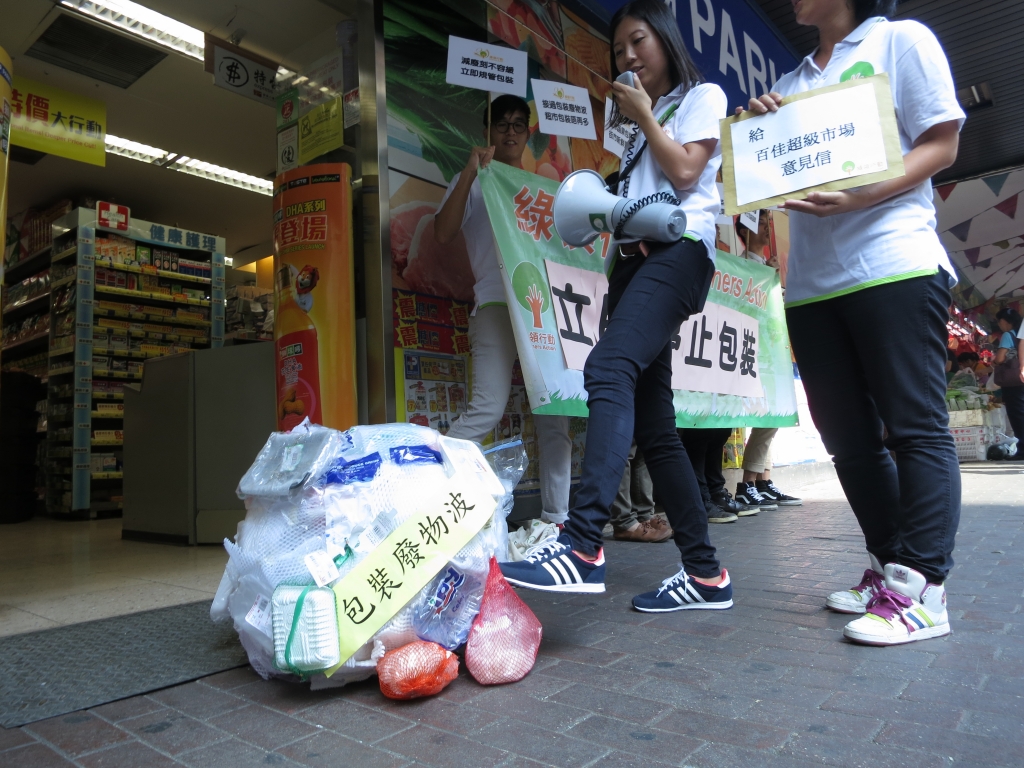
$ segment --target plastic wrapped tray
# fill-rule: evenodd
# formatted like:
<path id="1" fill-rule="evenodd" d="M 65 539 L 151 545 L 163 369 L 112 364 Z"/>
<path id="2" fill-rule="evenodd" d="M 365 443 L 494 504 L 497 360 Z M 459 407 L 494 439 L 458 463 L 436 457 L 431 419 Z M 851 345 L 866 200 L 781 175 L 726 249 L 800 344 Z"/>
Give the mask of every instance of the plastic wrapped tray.
<path id="1" fill-rule="evenodd" d="M 281 586 L 274 591 L 272 600 L 273 632 L 275 655 L 275 665 L 281 670 L 302 675 L 327 669 L 341 662 L 340 656 L 334 591 L 328 588 Z"/>

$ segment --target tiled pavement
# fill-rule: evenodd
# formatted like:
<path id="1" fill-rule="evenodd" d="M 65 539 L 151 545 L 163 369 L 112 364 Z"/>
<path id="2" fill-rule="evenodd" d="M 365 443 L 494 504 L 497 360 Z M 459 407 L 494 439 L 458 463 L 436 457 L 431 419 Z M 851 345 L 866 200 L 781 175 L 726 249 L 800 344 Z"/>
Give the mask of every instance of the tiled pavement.
<path id="1" fill-rule="evenodd" d="M 112 768 L 119 766 L 445 766 L 822 766 L 1019 766 L 1024 764 L 1024 621 L 1024 465 L 965 465 L 964 511 L 957 548 L 957 566 L 948 584 L 953 636 L 881 650 L 853 645 L 840 639 L 844 618 L 822 608 L 826 592 L 855 584 L 866 564 L 859 532 L 834 480 L 800 489 L 809 501 L 801 508 L 781 510 L 712 529 L 714 539 L 735 582 L 736 607 L 730 611 L 651 616 L 630 611 L 628 598 L 672 573 L 675 561 L 672 546 L 609 543 L 609 592 L 604 596 L 557 597 L 521 592 L 544 624 L 544 641 L 535 671 L 517 685 L 484 689 L 464 674 L 437 698 L 401 703 L 383 699 L 374 681 L 331 692 L 313 693 L 302 687 L 260 680 L 248 669 L 230 671 L 195 682 L 0 733 L 0 766 Z"/>

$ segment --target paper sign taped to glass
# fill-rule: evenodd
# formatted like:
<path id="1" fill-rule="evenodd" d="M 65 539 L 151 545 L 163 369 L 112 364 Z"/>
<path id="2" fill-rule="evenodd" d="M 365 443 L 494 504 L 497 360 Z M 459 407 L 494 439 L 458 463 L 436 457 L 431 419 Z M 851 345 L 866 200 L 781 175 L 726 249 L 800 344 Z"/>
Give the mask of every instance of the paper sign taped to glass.
<path id="1" fill-rule="evenodd" d="M 904 170 L 901 147 L 888 76 L 883 73 L 785 97 L 778 111 L 761 115 L 748 111 L 721 120 L 722 164 L 726 214 L 732 215 L 780 204 L 788 199 L 805 199 L 810 192 L 842 190 L 903 176 Z"/>
<path id="2" fill-rule="evenodd" d="M 563 242 L 554 228 L 552 207 L 558 182 L 495 162 L 479 172 L 484 198 L 495 234 L 508 304 L 531 408 L 537 414 L 588 416 L 587 397 L 582 373 L 587 357 L 597 344 L 608 322 L 606 260 L 611 257 L 611 235 L 604 234 L 587 247 L 570 247 Z M 704 311 L 684 322 L 673 342 L 673 385 L 677 427 L 791 426 L 798 422 L 791 359 L 778 274 L 774 269 L 718 251 L 717 267 Z"/>

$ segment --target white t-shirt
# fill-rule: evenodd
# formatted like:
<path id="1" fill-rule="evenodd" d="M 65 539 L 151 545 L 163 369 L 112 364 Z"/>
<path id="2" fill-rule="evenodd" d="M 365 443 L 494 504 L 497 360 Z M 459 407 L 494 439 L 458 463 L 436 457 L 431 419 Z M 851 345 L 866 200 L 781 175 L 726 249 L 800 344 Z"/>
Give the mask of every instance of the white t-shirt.
<path id="1" fill-rule="evenodd" d="M 935 231 L 936 222 L 931 182 L 927 180 L 916 187 L 866 209 L 822 218 L 790 211 L 791 246 L 788 264 L 786 303 L 791 306 L 829 298 L 887 282 L 934 273 L 941 267 L 955 283 L 955 273 Z M 880 16 L 867 19 L 837 45 L 825 69 L 820 71 L 811 54 L 792 72 L 782 77 L 773 89 L 786 96 L 873 74 L 888 73 L 903 155 L 908 153 L 922 133 L 937 124 L 957 119 L 961 127 L 966 116 L 958 104 L 948 62 L 937 39 L 925 26 L 913 20 L 890 22 Z"/>
<path id="2" fill-rule="evenodd" d="M 669 192 L 681 200 L 681 206 L 687 217 L 686 235 L 701 241 L 707 246 L 709 258 L 714 262 L 716 238 L 715 220 L 720 210 L 720 199 L 715 180 L 721 164 L 721 147 L 718 143 L 697 183 L 685 191 L 675 188 L 659 166 L 652 150 L 645 150 L 628 177 L 619 184 L 619 194 L 630 199 L 638 199 L 662 191 Z M 728 102 L 724 91 L 713 83 L 704 83 L 691 88 L 679 103 L 683 88 L 682 84 L 658 100 L 653 109 L 654 115 L 659 118 L 676 102 L 679 106 L 663 125 L 663 129 L 669 137 L 681 145 L 701 140 L 720 138 L 719 120 L 726 116 Z M 641 131 L 636 130 L 627 150 L 623 155 L 620 170 L 624 170 L 629 161 L 646 141 Z"/>
<path id="3" fill-rule="evenodd" d="M 475 306 L 473 312 L 481 307 L 493 304 L 506 304 L 506 298 L 498 264 L 499 257 L 494 238 L 493 230 L 483 198 L 481 186 L 478 177 L 472 183 L 461 227 L 466 243 L 471 266 L 475 280 L 474 290 Z M 461 176 L 461 171 L 453 177 L 443 198 L 441 207 L 447 202 Z"/>

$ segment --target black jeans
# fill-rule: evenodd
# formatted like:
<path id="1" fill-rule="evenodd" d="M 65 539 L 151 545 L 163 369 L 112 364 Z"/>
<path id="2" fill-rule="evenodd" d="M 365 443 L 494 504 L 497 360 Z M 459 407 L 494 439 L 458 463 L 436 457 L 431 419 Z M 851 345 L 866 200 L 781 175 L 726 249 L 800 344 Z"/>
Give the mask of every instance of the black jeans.
<path id="1" fill-rule="evenodd" d="M 703 496 L 711 498 L 725 490 L 725 481 L 722 468 L 724 446 L 732 432 L 732 428 L 717 428 L 701 429 L 679 429 L 679 434 L 692 466 Z"/>
<path id="2" fill-rule="evenodd" d="M 932 583 L 943 583 L 953 564 L 952 553 L 960 517 L 961 485 L 955 446 L 949 431 L 945 400 L 946 324 L 950 295 L 945 271 L 936 275 L 913 278 L 875 286 L 835 298 L 787 309 L 790 337 L 808 399 L 811 416 L 835 465 L 841 484 L 865 536 L 867 548 L 883 565 L 894 561 L 918 570 Z M 883 423 L 888 435 L 883 442 Z"/>
<path id="3" fill-rule="evenodd" d="M 1018 456 L 1024 456 L 1024 385 L 1015 387 L 1003 387 L 1001 390 L 1003 403 L 1007 413 L 1007 417 L 1014 434 L 1018 439 Z"/>
<path id="4" fill-rule="evenodd" d="M 717 577 L 721 569 L 708 536 L 708 523 L 695 476 L 676 430 L 671 387 L 671 339 L 686 318 L 702 310 L 715 269 L 703 244 L 686 239 L 674 244 L 656 246 L 647 257 L 619 258 L 609 281 L 609 319 L 607 327 L 588 359 L 583 372 L 590 413 L 581 482 L 565 530 L 577 550 L 595 555 L 603 545 L 602 530 L 607 522 L 634 436 L 639 449 L 643 452 L 656 494 L 666 510 L 683 563 L 689 574 L 703 578 Z"/>

